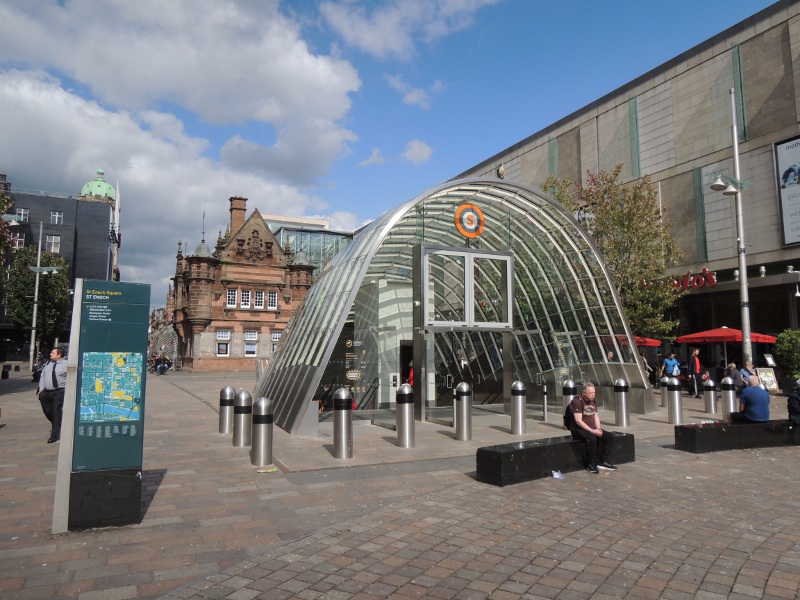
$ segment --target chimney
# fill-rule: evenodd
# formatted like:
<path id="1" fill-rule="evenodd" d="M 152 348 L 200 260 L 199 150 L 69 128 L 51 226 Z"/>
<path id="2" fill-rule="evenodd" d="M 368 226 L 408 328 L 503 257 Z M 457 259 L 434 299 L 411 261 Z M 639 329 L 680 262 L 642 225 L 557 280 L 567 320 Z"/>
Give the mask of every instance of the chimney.
<path id="1" fill-rule="evenodd" d="M 243 225 L 245 220 L 246 206 L 247 198 L 234 196 L 229 198 L 230 204 L 230 212 L 231 216 L 230 221 L 230 228 L 231 234 L 235 234 Z"/>

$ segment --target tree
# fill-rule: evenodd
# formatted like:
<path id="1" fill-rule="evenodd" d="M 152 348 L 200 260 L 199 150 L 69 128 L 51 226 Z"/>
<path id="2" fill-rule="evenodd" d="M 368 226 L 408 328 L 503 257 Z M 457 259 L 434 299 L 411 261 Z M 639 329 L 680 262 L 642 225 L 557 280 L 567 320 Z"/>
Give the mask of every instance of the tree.
<path id="1" fill-rule="evenodd" d="M 774 351 L 783 373 L 783 378 L 800 379 L 800 331 L 796 330 L 788 329 L 777 335 Z"/>
<path id="2" fill-rule="evenodd" d="M 666 339 L 674 337 L 679 321 L 666 319 L 666 315 L 683 292 L 672 285 L 672 277 L 668 277 L 667 269 L 680 263 L 684 255 L 669 233 L 671 221 L 666 219 L 657 203 L 657 191 L 647 176 L 627 185 L 620 182 L 621 164 L 611 172 L 588 173 L 586 186 L 550 175 L 543 185 L 544 189 L 571 211 L 581 211 L 584 217 L 583 224 L 595 241 L 611 274 L 630 324 L 637 335 Z"/>
<path id="3" fill-rule="evenodd" d="M 10 246 L 11 234 L 8 223 L 3 220 L 0 223 L 0 256 L 4 256 Z M 0 213 L 5 215 L 12 204 L 11 195 L 1 190 L 0 191 Z"/>
<path id="4" fill-rule="evenodd" d="M 67 326 L 70 312 L 69 277 L 69 265 L 64 259 L 50 252 L 42 251 L 40 263 L 41 267 L 58 267 L 58 272 L 40 276 L 37 309 L 37 334 L 40 339 L 50 340 L 64 332 Z M 31 331 L 35 284 L 35 274 L 29 267 L 36 267 L 37 246 L 26 246 L 16 251 L 6 280 L 4 303 L 10 315 L 14 327 L 23 331 Z"/>

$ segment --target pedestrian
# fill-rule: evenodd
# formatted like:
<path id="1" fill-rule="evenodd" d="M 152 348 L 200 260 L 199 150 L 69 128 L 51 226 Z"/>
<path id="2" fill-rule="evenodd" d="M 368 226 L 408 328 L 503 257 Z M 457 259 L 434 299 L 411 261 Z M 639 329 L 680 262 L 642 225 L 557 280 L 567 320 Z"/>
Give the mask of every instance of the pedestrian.
<path id="1" fill-rule="evenodd" d="M 661 371 L 661 377 L 675 377 L 677 378 L 680 374 L 680 363 L 675 357 L 675 351 L 669 353 L 668 357 L 664 360 Z"/>
<path id="2" fill-rule="evenodd" d="M 736 422 L 745 423 L 752 422 L 756 423 L 769 421 L 769 410 L 770 398 L 767 390 L 760 386 L 760 380 L 758 376 L 752 375 L 748 381 L 748 387 L 742 392 L 739 407 L 739 412 L 732 412 L 730 415 L 732 422 Z"/>
<path id="3" fill-rule="evenodd" d="M 611 471 L 616 471 L 617 467 L 607 461 L 613 441 L 612 434 L 602 429 L 595 398 L 596 392 L 594 384 L 588 381 L 584 383 L 582 393 L 571 400 L 565 412 L 565 422 L 570 430 L 573 438 L 582 442 L 582 448 L 583 462 L 586 470 L 591 473 L 599 473 L 599 469 Z"/>
<path id="4" fill-rule="evenodd" d="M 640 356 L 642 361 L 642 363 L 647 375 L 647 377 L 651 384 L 654 384 L 653 377 L 654 370 L 649 364 L 644 353 L 645 352 L 640 352 Z"/>
<path id="5" fill-rule="evenodd" d="M 54 347 L 50 353 L 50 359 L 45 365 L 41 373 L 36 392 L 39 398 L 43 413 L 51 424 L 51 432 L 47 443 L 53 443 L 59 440 L 61 428 L 64 396 L 67 376 L 67 366 L 64 357 L 65 353 L 63 347 Z"/>
<path id="6" fill-rule="evenodd" d="M 794 381 L 794 389 L 789 393 L 787 401 L 788 417 L 791 422 L 797 425 L 800 425 L 800 379 Z"/>
<path id="7" fill-rule="evenodd" d="M 690 357 L 688 366 L 689 374 L 691 378 L 691 384 L 690 393 L 696 398 L 702 398 L 700 391 L 702 388 L 702 369 L 699 357 L 700 348 L 694 348 Z"/>

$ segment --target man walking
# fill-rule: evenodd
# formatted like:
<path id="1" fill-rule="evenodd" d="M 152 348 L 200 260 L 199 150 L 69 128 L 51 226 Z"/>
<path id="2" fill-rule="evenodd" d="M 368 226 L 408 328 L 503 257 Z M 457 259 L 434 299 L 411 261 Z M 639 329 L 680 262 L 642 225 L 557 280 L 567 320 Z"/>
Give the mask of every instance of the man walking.
<path id="1" fill-rule="evenodd" d="M 50 351 L 50 359 L 43 368 L 38 384 L 37 393 L 44 414 L 51 424 L 51 433 L 47 443 L 53 443 L 59 440 L 61 427 L 64 396 L 67 376 L 67 365 L 64 356 L 64 348 L 56 347 Z"/>
<path id="2" fill-rule="evenodd" d="M 595 397 L 596 393 L 594 383 L 586 382 L 580 395 L 574 397 L 568 406 L 567 411 L 573 416 L 569 428 L 573 438 L 583 442 L 583 459 L 586 470 L 595 474 L 599 473 L 599 469 L 617 471 L 616 467 L 608 462 L 608 456 L 611 449 L 612 441 L 610 432 L 602 430 Z"/>
<path id="3" fill-rule="evenodd" d="M 699 357 L 699 348 L 694 348 L 691 356 L 689 360 L 689 374 L 692 380 L 692 387 L 691 391 L 693 396 L 696 398 L 702 398 L 700 391 L 702 388 L 702 369 Z"/>

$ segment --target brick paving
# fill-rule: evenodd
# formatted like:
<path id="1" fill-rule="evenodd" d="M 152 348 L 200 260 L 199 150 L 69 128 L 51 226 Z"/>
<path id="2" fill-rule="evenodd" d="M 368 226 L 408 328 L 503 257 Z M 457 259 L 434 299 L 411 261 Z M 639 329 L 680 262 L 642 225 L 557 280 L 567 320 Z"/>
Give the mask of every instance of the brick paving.
<path id="1" fill-rule="evenodd" d="M 28 377 L 14 373 L 0 386 L 0 598 L 53 598 L 83 600 L 139 598 L 461 598 L 800 598 L 800 498 L 796 478 L 798 447 L 693 455 L 675 451 L 665 411 L 632 418 L 629 430 L 637 437 L 637 460 L 612 474 L 569 473 L 564 480 L 549 479 L 499 488 L 474 481 L 476 447 L 512 440 L 505 416 L 475 418 L 472 442 L 456 442 L 447 426 L 418 425 L 416 449 L 398 449 L 391 430 L 360 424 L 354 428 L 354 459 L 334 460 L 329 426 L 318 439 L 296 438 L 275 430 L 275 472 L 261 473 L 251 466 L 247 448 L 232 448 L 229 437 L 216 434 L 218 391 L 224 384 L 252 389 L 252 375 L 196 376 L 178 373 L 148 379 L 145 435 L 143 519 L 139 526 L 50 534 L 58 444 L 46 444 L 48 428 Z M 556 425 L 529 420 L 527 439 L 565 433 Z M 686 422 L 704 419 L 701 402 L 684 397 Z M 772 405 L 775 416 L 785 413 L 785 399 L 778 397 Z"/>

